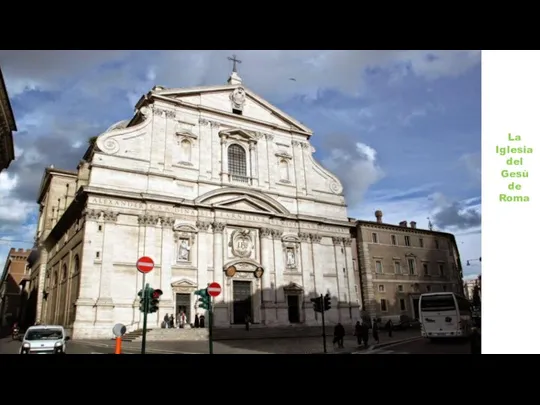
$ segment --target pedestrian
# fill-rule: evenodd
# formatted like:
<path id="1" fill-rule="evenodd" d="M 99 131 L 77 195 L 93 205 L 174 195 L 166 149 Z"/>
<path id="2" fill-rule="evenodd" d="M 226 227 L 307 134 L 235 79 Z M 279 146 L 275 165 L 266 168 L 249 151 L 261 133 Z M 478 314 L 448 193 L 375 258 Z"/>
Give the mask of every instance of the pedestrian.
<path id="1" fill-rule="evenodd" d="M 175 319 L 173 314 L 172 313 L 169 320 L 170 322 L 170 328 L 174 328 L 175 324 Z"/>
<path id="2" fill-rule="evenodd" d="M 164 320 L 165 328 L 169 328 L 170 323 L 169 319 L 169 315 L 167 312 L 165 316 L 164 315 Z"/>
<path id="3" fill-rule="evenodd" d="M 194 324 L 194 328 L 199 328 L 200 324 L 199 316 L 197 313 L 195 316 Z"/>
<path id="4" fill-rule="evenodd" d="M 203 315 L 202 314 L 199 318 L 199 324 L 200 328 L 205 328 L 205 316 Z"/>
<path id="5" fill-rule="evenodd" d="M 247 313 L 245 316 L 245 330 L 248 331 L 249 331 L 250 327 L 251 318 Z"/>
<path id="6" fill-rule="evenodd" d="M 182 313 L 180 312 L 179 311 L 176 317 L 177 323 L 177 327 L 180 328 L 182 327 L 181 322 L 181 317 Z"/>
<path id="7" fill-rule="evenodd" d="M 184 328 L 186 320 L 186 316 L 184 311 L 183 313 L 182 311 L 180 319 L 181 328 Z"/>
<path id="8" fill-rule="evenodd" d="M 376 344 L 379 344 L 379 328 L 378 323 L 376 319 L 374 319 L 373 326 L 373 332 L 372 330 L 374 341 L 375 339 Z"/>
<path id="9" fill-rule="evenodd" d="M 362 339 L 363 335 L 362 326 L 359 321 L 357 321 L 355 327 L 354 336 L 356 336 L 358 346 L 361 346 L 362 344 Z"/>
<path id="10" fill-rule="evenodd" d="M 362 325 L 362 340 L 366 348 L 368 347 L 369 339 L 369 326 L 368 322 L 363 321 L 361 327 Z"/>
<path id="11" fill-rule="evenodd" d="M 389 319 L 386 325 L 387 331 L 388 329 L 388 334 L 389 338 L 392 338 L 393 332 L 393 324 L 391 319 Z"/>
<path id="12" fill-rule="evenodd" d="M 345 330 L 342 324 L 338 322 L 334 329 L 334 344 L 336 343 L 338 344 L 338 348 L 342 348 L 344 347 L 344 343 L 343 342 L 345 334 Z"/>

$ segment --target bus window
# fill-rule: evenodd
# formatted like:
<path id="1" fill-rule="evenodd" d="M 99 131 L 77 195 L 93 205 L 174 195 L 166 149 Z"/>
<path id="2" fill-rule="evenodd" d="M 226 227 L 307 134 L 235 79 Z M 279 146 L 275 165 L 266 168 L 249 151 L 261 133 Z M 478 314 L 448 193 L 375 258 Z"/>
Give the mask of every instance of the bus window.
<path id="1" fill-rule="evenodd" d="M 456 305 L 452 294 L 443 294 L 439 295 L 426 295 L 421 297 L 420 303 L 421 307 L 421 311 L 447 311 L 456 309 Z"/>

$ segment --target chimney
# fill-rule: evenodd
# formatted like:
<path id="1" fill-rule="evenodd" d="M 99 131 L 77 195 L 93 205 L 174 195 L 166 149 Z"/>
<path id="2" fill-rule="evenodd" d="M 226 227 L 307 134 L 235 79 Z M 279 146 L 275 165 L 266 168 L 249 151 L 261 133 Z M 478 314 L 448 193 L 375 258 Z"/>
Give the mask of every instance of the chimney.
<path id="1" fill-rule="evenodd" d="M 403 227 L 407 227 L 407 221 L 401 221 L 399 224 L 399 226 Z"/>
<path id="2" fill-rule="evenodd" d="M 416 223 L 415 221 L 411 221 L 410 224 L 410 226 L 412 229 L 416 229 Z"/>
<path id="3" fill-rule="evenodd" d="M 376 222 L 378 223 L 382 223 L 382 218 L 383 214 L 381 210 L 376 210 L 378 211 L 375 211 Z"/>

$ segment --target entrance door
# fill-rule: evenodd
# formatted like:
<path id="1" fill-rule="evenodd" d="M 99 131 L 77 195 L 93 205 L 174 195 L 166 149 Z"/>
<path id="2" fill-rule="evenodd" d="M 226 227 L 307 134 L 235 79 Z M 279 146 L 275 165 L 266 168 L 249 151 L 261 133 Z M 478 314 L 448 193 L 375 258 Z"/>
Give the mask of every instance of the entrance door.
<path id="1" fill-rule="evenodd" d="M 299 323 L 300 321 L 299 296 L 295 295 L 287 295 L 288 313 L 288 318 L 290 323 Z"/>
<path id="2" fill-rule="evenodd" d="M 183 312 L 185 313 L 186 317 L 186 323 L 190 323 L 191 301 L 191 296 L 192 295 L 188 294 L 177 293 L 176 296 L 176 312 L 174 316 L 176 320 L 177 315 L 182 313 Z"/>
<path id="3" fill-rule="evenodd" d="M 251 281 L 233 281 L 233 324 L 244 324 L 246 315 L 249 315 L 252 319 L 251 286 Z"/>

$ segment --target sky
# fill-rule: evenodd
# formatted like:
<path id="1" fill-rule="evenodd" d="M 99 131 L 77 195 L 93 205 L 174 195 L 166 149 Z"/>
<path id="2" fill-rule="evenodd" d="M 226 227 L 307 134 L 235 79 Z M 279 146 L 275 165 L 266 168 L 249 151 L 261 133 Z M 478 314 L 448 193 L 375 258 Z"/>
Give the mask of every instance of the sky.
<path id="1" fill-rule="evenodd" d="M 241 61 L 237 69 L 245 86 L 312 129 L 314 133 L 311 139 L 318 160 L 341 179 L 344 186 L 349 217 L 374 221 L 374 211 L 383 210 L 383 222 L 397 224 L 402 221 L 416 221 L 419 228 L 427 228 L 430 220 L 434 230 L 455 233 L 467 278 L 480 273 L 481 239 L 480 143 L 481 139 L 481 51 L 272 51 L 266 50 L 166 51 L 0 51 L 0 63 L 19 130 L 14 135 L 16 159 L 6 171 L 0 173 L 0 266 L 10 247 L 32 248 L 38 210 L 36 199 L 44 169 L 52 164 L 57 168 L 74 170 L 86 150 L 88 138 L 100 134 L 113 124 L 133 116 L 135 103 L 156 85 L 175 88 L 225 84 L 233 65 L 227 58 L 235 53 Z"/>

